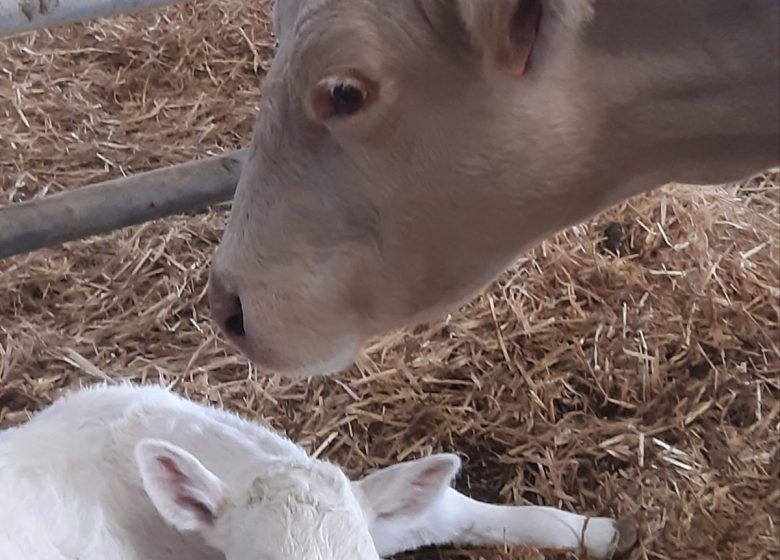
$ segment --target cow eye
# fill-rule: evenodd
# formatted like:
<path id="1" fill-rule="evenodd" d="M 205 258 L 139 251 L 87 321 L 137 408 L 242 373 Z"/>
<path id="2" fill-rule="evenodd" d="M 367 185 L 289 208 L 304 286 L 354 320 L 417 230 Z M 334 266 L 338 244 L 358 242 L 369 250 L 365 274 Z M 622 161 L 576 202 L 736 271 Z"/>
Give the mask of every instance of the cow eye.
<path id="1" fill-rule="evenodd" d="M 365 99 L 365 94 L 363 90 L 353 84 L 343 83 L 332 87 L 330 91 L 330 98 L 332 113 L 337 116 L 349 116 L 358 112 L 363 106 Z"/>
<path id="2" fill-rule="evenodd" d="M 377 87 L 375 83 L 361 75 L 355 74 L 331 76 L 321 81 L 314 90 L 312 100 L 313 112 L 317 119 L 325 121 L 333 117 L 350 117 L 365 109 L 376 97 Z"/>

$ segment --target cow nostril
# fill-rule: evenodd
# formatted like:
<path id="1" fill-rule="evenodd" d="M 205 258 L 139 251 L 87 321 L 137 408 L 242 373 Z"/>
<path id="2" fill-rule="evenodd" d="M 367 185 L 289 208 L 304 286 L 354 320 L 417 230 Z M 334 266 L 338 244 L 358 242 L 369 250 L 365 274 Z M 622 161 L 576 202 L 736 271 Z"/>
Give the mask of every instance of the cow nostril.
<path id="1" fill-rule="evenodd" d="M 245 318 L 242 301 L 237 291 L 230 288 L 216 271 L 212 271 L 209 283 L 208 294 L 213 318 L 227 336 L 236 343 L 242 343 L 246 338 Z"/>
<path id="2" fill-rule="evenodd" d="M 244 317 L 241 302 L 239 298 L 235 297 L 232 305 L 235 309 L 234 313 L 227 317 L 227 318 L 224 322 L 224 328 L 227 334 L 234 338 L 243 339 L 246 335 L 244 324 Z"/>

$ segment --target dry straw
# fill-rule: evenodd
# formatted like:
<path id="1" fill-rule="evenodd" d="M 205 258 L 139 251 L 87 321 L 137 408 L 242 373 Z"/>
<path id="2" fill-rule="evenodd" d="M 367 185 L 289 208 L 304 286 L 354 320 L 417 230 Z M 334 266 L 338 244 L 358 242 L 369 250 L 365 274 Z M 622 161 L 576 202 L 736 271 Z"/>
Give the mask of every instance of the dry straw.
<path id="1" fill-rule="evenodd" d="M 633 559 L 777 559 L 780 491 L 778 487 L 780 234 L 778 174 L 767 174 L 738 187 L 706 190 L 678 187 L 635 199 L 585 225 L 566 231 L 526 256 L 484 295 L 447 320 L 375 343 L 350 374 L 296 385 L 261 377 L 217 338 L 204 301 L 208 262 L 225 221 L 224 207 L 209 214 L 162 221 L 0 263 L 0 426 L 16 425 L 68 387 L 109 379 L 160 380 L 196 399 L 217 403 L 282 429 L 313 451 L 340 462 L 353 474 L 439 449 L 462 452 L 467 466 L 458 484 L 479 498 L 519 503 L 542 503 L 590 513 L 634 515 L 641 523 L 641 543 Z M 261 79 L 272 54 L 267 3 L 231 0 L 190 5 L 80 26 L 55 29 L 0 42 L 0 196 L 3 203 L 21 201 L 95 181 L 239 147 L 250 137 Z M 418 559 L 539 559 L 538 551 L 471 551 L 430 551 L 411 556 Z"/>

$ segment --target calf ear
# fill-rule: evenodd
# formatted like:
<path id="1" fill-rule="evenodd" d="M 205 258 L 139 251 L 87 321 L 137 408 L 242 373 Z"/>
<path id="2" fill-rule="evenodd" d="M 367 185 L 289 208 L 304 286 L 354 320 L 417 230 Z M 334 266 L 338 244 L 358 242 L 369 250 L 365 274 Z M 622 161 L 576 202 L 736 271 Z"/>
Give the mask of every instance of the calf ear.
<path id="1" fill-rule="evenodd" d="M 135 449 L 135 460 L 141 476 L 144 489 L 161 516 L 171 525 L 182 531 L 201 531 L 211 526 L 220 513 L 224 503 L 224 486 L 220 479 L 203 466 L 196 458 L 184 450 L 164 441 L 145 439 L 138 443 Z"/>
<path id="2" fill-rule="evenodd" d="M 418 460 L 398 464 L 376 472 L 358 482 L 357 486 L 362 492 L 365 505 L 377 519 L 419 516 L 435 504 L 451 483 L 461 466 L 460 459 L 454 454 L 438 454 Z"/>
<path id="3" fill-rule="evenodd" d="M 507 74 L 517 77 L 523 76 L 527 70 L 543 29 L 552 32 L 551 41 L 562 40 L 555 31 L 561 29 L 576 30 L 592 16 L 594 0 L 456 0 L 460 15 L 476 47 L 482 51 L 487 62 Z"/>

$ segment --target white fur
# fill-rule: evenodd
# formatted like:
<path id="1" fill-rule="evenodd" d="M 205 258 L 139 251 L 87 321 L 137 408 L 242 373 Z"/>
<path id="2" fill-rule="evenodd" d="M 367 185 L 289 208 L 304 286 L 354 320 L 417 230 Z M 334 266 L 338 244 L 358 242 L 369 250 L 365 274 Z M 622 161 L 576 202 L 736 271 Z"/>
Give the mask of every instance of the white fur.
<path id="1" fill-rule="evenodd" d="M 241 310 L 242 335 L 225 330 L 235 345 L 260 367 L 291 377 L 326 374 L 348 363 L 330 360 L 335 351 L 348 356 L 356 339 L 360 344 L 399 327 L 412 327 L 441 317 L 473 298 L 521 255 L 554 233 L 582 221 L 620 201 L 668 183 L 719 184 L 738 180 L 780 163 L 780 32 L 780 3 L 776 0 L 536 0 L 536 11 L 524 0 L 278 0 L 275 25 L 282 42 L 265 80 L 259 117 L 222 241 L 212 264 L 213 318 L 224 327 Z M 314 119 L 305 108 L 322 80 L 348 72 L 370 78 L 374 101 L 348 118 Z"/>
<path id="2" fill-rule="evenodd" d="M 576 550 L 584 544 L 592 558 L 610 558 L 620 536 L 612 519 L 594 517 L 585 528 L 586 517 L 549 508 L 493 506 L 469 499 L 449 487 L 461 464 L 456 456 L 444 454 L 396 465 L 353 483 L 334 465 L 308 457 L 304 451 L 278 434 L 218 409 L 198 405 L 161 388 L 124 385 L 81 390 L 64 397 L 20 427 L 0 433 L 0 557 L 4 560 L 303 560 L 369 560 L 435 543 L 488 544 L 505 542 Z"/>

